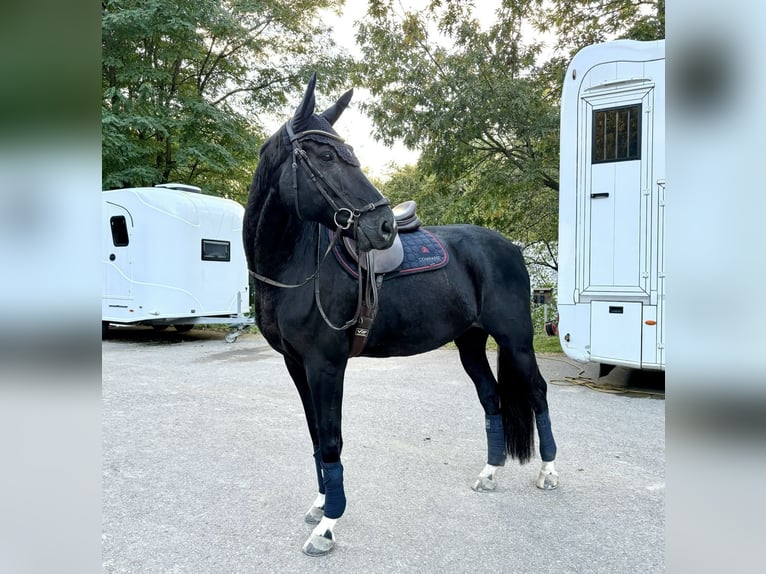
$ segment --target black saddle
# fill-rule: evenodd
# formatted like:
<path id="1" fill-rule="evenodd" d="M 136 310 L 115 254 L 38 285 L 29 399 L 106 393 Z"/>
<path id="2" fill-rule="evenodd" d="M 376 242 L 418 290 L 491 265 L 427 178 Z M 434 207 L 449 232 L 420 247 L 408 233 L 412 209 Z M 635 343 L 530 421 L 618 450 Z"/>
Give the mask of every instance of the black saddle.
<path id="1" fill-rule="evenodd" d="M 409 200 L 397 205 L 392 209 L 397 225 L 399 233 L 405 233 L 415 231 L 419 228 L 421 222 L 418 217 L 416 211 L 417 203 L 413 200 Z"/>
<path id="2" fill-rule="evenodd" d="M 399 204 L 392 209 L 397 225 L 398 233 L 394 243 L 391 247 L 385 250 L 372 250 L 373 271 L 377 274 L 392 272 L 399 267 L 404 259 L 404 253 L 399 234 L 404 233 L 409 233 L 417 231 L 420 225 L 420 221 L 416 213 L 417 204 L 413 199 Z M 356 242 L 350 238 L 344 236 L 343 244 L 347 252 L 356 263 L 367 269 L 366 260 L 358 261 Z"/>

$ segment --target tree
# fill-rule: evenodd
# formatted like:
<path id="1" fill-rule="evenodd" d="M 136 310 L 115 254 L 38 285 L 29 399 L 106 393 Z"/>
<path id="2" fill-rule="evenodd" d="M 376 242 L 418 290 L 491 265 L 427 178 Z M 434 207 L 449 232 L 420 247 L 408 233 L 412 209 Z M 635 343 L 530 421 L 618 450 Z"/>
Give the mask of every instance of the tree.
<path id="1" fill-rule="evenodd" d="M 364 55 L 357 67 L 358 81 L 370 90 L 374 100 L 366 106 L 380 138 L 388 144 L 397 139 L 422 152 L 416 171 L 396 174 L 383 190 L 393 196 L 406 185 L 421 184 L 414 194 L 428 223 L 469 222 L 494 227 L 525 246 L 532 262 L 556 269 L 558 197 L 559 99 L 564 72 L 571 55 L 566 49 L 575 50 L 602 38 L 597 32 L 616 37 L 664 31 L 664 0 L 643 2 L 628 0 L 503 0 L 491 25 L 484 27 L 473 17 L 473 4 L 464 0 L 432 0 L 425 9 L 407 11 L 391 0 L 369 0 L 367 19 L 357 24 L 357 41 Z M 534 29 L 560 33 L 557 49 L 543 59 L 543 44 L 532 38 Z M 643 6 L 657 7 L 654 13 Z"/>
<path id="2" fill-rule="evenodd" d="M 551 0 L 535 19 L 536 26 L 539 30 L 555 32 L 558 39 L 557 48 L 571 57 L 580 49 L 588 45 L 615 39 L 655 40 L 665 38 L 665 0 Z"/>
<path id="3" fill-rule="evenodd" d="M 365 56 L 359 67 L 360 77 L 376 99 L 367 107 L 384 142 L 401 138 L 407 146 L 421 148 L 420 170 L 433 175 L 424 191 L 421 205 L 435 201 L 436 209 L 430 208 L 437 222 L 466 221 L 493 227 L 527 245 L 538 242 L 549 243 L 556 240 L 558 118 L 557 114 L 558 92 L 535 65 L 542 45 L 522 39 L 522 28 L 527 22 L 526 15 L 538 1 L 505 2 L 498 12 L 496 22 L 485 30 L 473 16 L 470 3 L 454 1 L 434 2 L 422 12 L 397 12 L 392 2 L 370 1 L 368 19 L 359 25 L 357 39 Z M 555 260 L 546 261 L 555 268 Z"/>
<path id="4" fill-rule="evenodd" d="M 326 30 L 317 20 L 318 10 L 341 5 L 343 0 L 294 0 L 288 3 L 277 0 L 102 0 L 102 175 L 104 188 L 148 185 L 175 180 L 200 185 L 206 189 L 244 201 L 247 185 L 257 161 L 258 149 L 265 136 L 263 127 L 266 116 L 285 105 L 287 91 L 300 88 L 311 71 L 333 70 L 328 79 L 342 81 L 345 60 L 338 55 Z"/>

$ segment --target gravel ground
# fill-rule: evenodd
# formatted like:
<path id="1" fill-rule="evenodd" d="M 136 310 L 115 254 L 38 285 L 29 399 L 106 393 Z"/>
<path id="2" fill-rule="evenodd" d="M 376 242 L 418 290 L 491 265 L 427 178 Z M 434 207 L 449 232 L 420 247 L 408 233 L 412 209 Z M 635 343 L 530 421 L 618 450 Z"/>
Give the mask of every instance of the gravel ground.
<path id="1" fill-rule="evenodd" d="M 540 459 L 522 467 L 512 462 L 500 472 L 497 492 L 477 494 L 469 488 L 486 459 L 482 408 L 454 350 L 443 349 L 406 359 L 353 359 L 347 371 L 344 407 L 344 463 L 348 508 L 335 529 L 338 545 L 327 558 L 304 557 L 300 549 L 311 528 L 302 519 L 316 492 L 311 447 L 299 400 L 281 359 L 258 335 L 244 334 L 233 344 L 225 343 L 221 332 L 197 330 L 184 334 L 133 329 L 115 331 L 103 344 L 103 569 L 105 573 L 335 573 L 454 573 L 471 572 L 648 574 L 664 571 L 665 416 L 663 399 L 601 393 L 584 387 L 556 383 L 566 376 L 596 376 L 596 365 L 579 365 L 559 355 L 539 356 L 541 370 L 548 381 L 551 416 L 558 447 L 559 490 L 544 492 L 534 486 Z"/>

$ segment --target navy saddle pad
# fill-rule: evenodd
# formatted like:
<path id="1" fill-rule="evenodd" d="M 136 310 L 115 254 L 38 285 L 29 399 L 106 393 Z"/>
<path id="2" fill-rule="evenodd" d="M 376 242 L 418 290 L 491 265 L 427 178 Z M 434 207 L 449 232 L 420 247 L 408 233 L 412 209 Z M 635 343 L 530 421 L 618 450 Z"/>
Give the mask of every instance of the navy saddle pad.
<path id="1" fill-rule="evenodd" d="M 393 271 L 385 274 L 384 280 L 390 278 L 438 269 L 447 265 L 449 258 L 447 250 L 435 235 L 426 229 L 420 227 L 417 231 L 398 234 L 405 254 L 402 264 Z M 354 277 L 358 277 L 358 269 L 357 264 L 339 241 L 334 248 L 334 253 L 341 266 Z M 328 230 L 331 237 L 332 230 Z"/>

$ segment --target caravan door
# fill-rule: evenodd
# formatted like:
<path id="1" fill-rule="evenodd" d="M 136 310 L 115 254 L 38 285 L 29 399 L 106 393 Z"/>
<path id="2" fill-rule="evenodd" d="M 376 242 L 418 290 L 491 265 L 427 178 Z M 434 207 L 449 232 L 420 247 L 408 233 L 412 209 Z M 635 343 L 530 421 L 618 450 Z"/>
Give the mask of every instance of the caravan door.
<path id="1" fill-rule="evenodd" d="M 132 299 L 132 271 L 131 240 L 133 232 L 133 219 L 131 214 L 125 207 L 106 200 L 103 204 L 103 222 L 106 227 L 102 235 L 102 251 L 104 275 L 104 284 L 103 299 Z M 119 306 L 120 302 L 113 302 L 109 306 Z"/>
<path id="2" fill-rule="evenodd" d="M 652 64 L 628 62 L 618 66 L 612 63 L 594 67 L 590 74 L 605 74 L 585 88 L 581 102 L 580 116 L 586 135 L 581 154 L 582 200 L 581 207 L 583 215 L 582 240 L 583 265 L 581 272 L 580 303 L 590 303 L 590 353 L 592 360 L 641 367 L 644 362 L 655 363 L 657 344 L 655 327 L 645 333 L 644 320 L 656 320 L 657 275 L 653 227 L 653 219 L 656 215 L 657 193 L 653 184 L 655 121 L 654 104 L 655 86 Z"/>
<path id="3" fill-rule="evenodd" d="M 643 85 L 640 89 L 626 89 L 589 94 L 583 101 L 584 120 L 588 128 L 583 160 L 584 190 L 585 240 L 582 293 L 592 300 L 618 296 L 622 299 L 648 301 L 650 290 L 650 239 L 649 226 L 652 215 L 650 174 L 651 170 L 653 89 Z"/>

